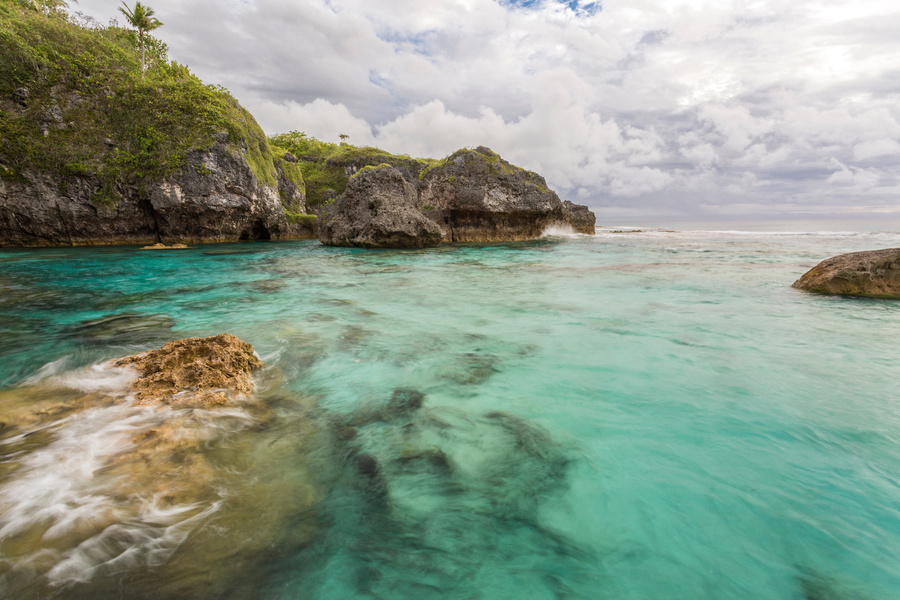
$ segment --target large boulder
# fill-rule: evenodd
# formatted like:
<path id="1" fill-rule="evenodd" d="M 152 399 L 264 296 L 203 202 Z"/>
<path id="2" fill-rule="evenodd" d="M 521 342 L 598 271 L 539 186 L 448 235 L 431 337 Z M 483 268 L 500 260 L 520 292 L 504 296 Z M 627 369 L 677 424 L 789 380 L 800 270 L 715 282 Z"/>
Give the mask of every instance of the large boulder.
<path id="1" fill-rule="evenodd" d="M 473 150 L 460 150 L 449 157 L 425 176 L 426 185 L 422 192 L 420 204 L 426 213 L 444 227 L 445 241 L 466 242 L 518 241 L 538 238 L 549 226 L 571 225 L 576 231 L 593 234 L 593 225 L 586 227 L 586 216 L 575 210 L 575 205 L 567 209 L 556 194 L 548 188 L 545 179 L 536 173 L 514 166 L 486 147 L 479 147 Z M 586 207 L 578 207 L 589 213 L 594 216 Z"/>
<path id="2" fill-rule="evenodd" d="M 349 181 L 345 192 L 333 203 L 322 208 L 319 214 L 319 238 L 322 244 L 368 248 L 420 248 L 437 246 L 444 236 L 441 227 L 417 208 L 417 194 L 415 189 L 396 168 L 386 164 L 375 167 L 366 167 L 355 174 Z"/>
<path id="3" fill-rule="evenodd" d="M 887 249 L 850 253 L 836 256 L 823 261 L 814 267 L 794 283 L 792 287 L 809 292 L 883 298 L 900 298 L 900 248 Z"/>

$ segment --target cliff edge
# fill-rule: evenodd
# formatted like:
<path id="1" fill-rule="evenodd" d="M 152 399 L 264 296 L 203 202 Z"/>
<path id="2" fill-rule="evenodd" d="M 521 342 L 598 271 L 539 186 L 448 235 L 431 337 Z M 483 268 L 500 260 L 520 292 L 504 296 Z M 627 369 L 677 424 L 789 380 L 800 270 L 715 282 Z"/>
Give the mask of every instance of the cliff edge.
<path id="1" fill-rule="evenodd" d="M 304 181 L 296 164 L 284 159 L 284 153 L 272 147 L 253 117 L 223 88 L 205 85 L 184 66 L 167 60 L 163 43 L 149 38 L 147 73 L 142 73 L 135 33 L 115 26 L 87 28 L 72 22 L 60 11 L 48 16 L 0 1 L 0 57 L 0 168 L 0 246 L 20 246 L 207 242 L 311 236 L 313 232 L 306 214 Z"/>
<path id="2" fill-rule="evenodd" d="M 441 160 L 395 155 L 373 148 L 321 142 L 296 131 L 267 138 L 254 119 L 224 88 L 204 84 L 186 68 L 167 59 L 165 44 L 147 37 L 147 71 L 141 69 L 139 44 L 134 32 L 115 26 L 83 26 L 58 10 L 46 15 L 0 0 L 0 191 L 0 246 L 52 246 L 117 244 L 146 245 L 318 237 L 322 243 L 341 246 L 419 248 L 446 242 L 485 242 L 535 239 L 550 226 L 567 226 L 585 235 L 594 233 L 594 214 L 586 207 L 561 201 L 540 175 L 510 164 L 488 148 L 462 149 Z"/>

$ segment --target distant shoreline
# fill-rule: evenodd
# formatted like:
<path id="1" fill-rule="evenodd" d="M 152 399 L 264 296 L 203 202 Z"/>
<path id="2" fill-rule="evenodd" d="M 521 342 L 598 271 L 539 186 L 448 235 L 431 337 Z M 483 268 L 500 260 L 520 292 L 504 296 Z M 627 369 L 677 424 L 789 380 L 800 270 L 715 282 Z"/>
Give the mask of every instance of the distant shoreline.
<path id="1" fill-rule="evenodd" d="M 704 231 L 778 232 L 782 233 L 795 232 L 900 232 L 900 218 L 892 219 L 763 219 L 755 220 L 661 220 L 646 218 L 624 219 L 608 219 L 603 216 L 601 208 L 596 211 L 598 222 L 598 232 L 607 229 L 636 229 L 651 230 Z"/>

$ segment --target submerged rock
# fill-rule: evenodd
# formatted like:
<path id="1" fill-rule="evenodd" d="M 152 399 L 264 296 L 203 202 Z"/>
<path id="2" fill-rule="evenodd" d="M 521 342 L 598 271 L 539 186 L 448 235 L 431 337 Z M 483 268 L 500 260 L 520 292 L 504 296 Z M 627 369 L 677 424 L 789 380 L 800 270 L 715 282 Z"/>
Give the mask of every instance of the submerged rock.
<path id="1" fill-rule="evenodd" d="M 417 200 L 416 190 L 395 167 L 383 165 L 379 167 L 363 169 L 350 179 L 346 191 L 334 204 L 323 208 L 320 215 L 319 239 L 323 244 L 369 248 L 420 248 L 436 246 L 441 242 L 443 232 L 437 223 L 425 216 L 416 206 Z"/>
<path id="2" fill-rule="evenodd" d="M 344 473 L 320 508 L 324 520 L 334 524 L 294 559 L 299 569 L 310 569 L 309 575 L 293 576 L 291 596 L 316 598 L 319 594 L 316 572 L 340 560 L 344 575 L 337 595 L 416 598 L 481 597 L 485 572 L 517 579 L 535 597 L 592 597 L 597 583 L 577 574 L 588 555 L 572 540 L 546 526 L 542 512 L 567 491 L 572 453 L 540 426 L 514 414 L 495 412 L 481 415 L 443 406 L 429 406 L 421 391 L 400 387 L 382 402 L 381 411 L 368 406 L 336 423 L 337 443 L 344 451 Z M 565 591 L 559 588 L 555 573 L 568 572 Z M 353 422 L 352 436 L 343 434 L 349 428 L 339 423 Z M 524 563 L 528 581 L 522 580 Z"/>
<path id="3" fill-rule="evenodd" d="M 170 338 L 172 328 L 175 324 L 175 320 L 170 316 L 163 314 L 144 314 L 125 312 L 83 321 L 66 329 L 66 334 L 84 343 L 99 344 L 115 343 L 120 344 L 134 344 L 157 341 L 163 338 Z"/>
<path id="4" fill-rule="evenodd" d="M 887 249 L 850 253 L 836 256 L 823 261 L 814 267 L 794 283 L 793 287 L 808 292 L 880 298 L 889 298 L 900 299 L 900 248 Z"/>
<path id="5" fill-rule="evenodd" d="M 115 362 L 115 366 L 134 366 L 140 371 L 141 376 L 130 384 L 130 390 L 135 393 L 138 404 L 166 403 L 175 406 L 209 406 L 227 404 L 229 393 L 245 394 L 253 390 L 251 373 L 264 365 L 255 355 L 251 345 L 230 334 L 223 334 L 205 338 L 189 338 L 171 342 L 159 349 L 123 358 Z"/>
<path id="6" fill-rule="evenodd" d="M 167 246 L 161 243 L 156 243 L 156 244 L 144 246 L 139 249 L 144 250 L 148 250 L 171 249 L 186 249 L 189 247 L 187 245 L 178 243 Z"/>

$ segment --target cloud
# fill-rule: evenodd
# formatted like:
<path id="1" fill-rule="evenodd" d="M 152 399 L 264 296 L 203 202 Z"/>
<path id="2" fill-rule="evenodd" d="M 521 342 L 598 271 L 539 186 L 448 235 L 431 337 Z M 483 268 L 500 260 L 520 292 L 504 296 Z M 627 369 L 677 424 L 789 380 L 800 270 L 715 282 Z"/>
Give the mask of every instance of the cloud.
<path id="1" fill-rule="evenodd" d="M 165 26 L 156 32 L 169 45 L 172 57 L 187 64 L 205 80 L 227 86 L 269 133 L 297 129 L 330 141 L 345 133 L 353 143 L 379 145 L 388 150 L 422 156 L 443 156 L 462 146 L 488 145 L 513 162 L 542 173 L 559 193 L 602 210 L 628 208 L 642 214 L 664 211 L 687 216 L 731 214 L 753 207 L 769 207 L 770 214 L 790 214 L 802 205 L 810 213 L 878 211 L 894 206 L 900 169 L 893 159 L 900 151 L 900 49 L 894 39 L 900 16 L 887 0 L 862 0 L 852 4 L 831 0 L 737 2 L 729 0 L 608 0 L 601 3 L 547 0 L 447 0 L 425 3 L 414 0 L 193 0 L 154 0 L 153 5 Z M 113 9 L 105 0 L 83 0 L 75 7 L 105 20 Z"/>
<path id="2" fill-rule="evenodd" d="M 895 139 L 885 137 L 880 139 L 861 142 L 853 147 L 853 156 L 856 161 L 865 161 L 872 158 L 900 153 L 900 143 Z"/>

